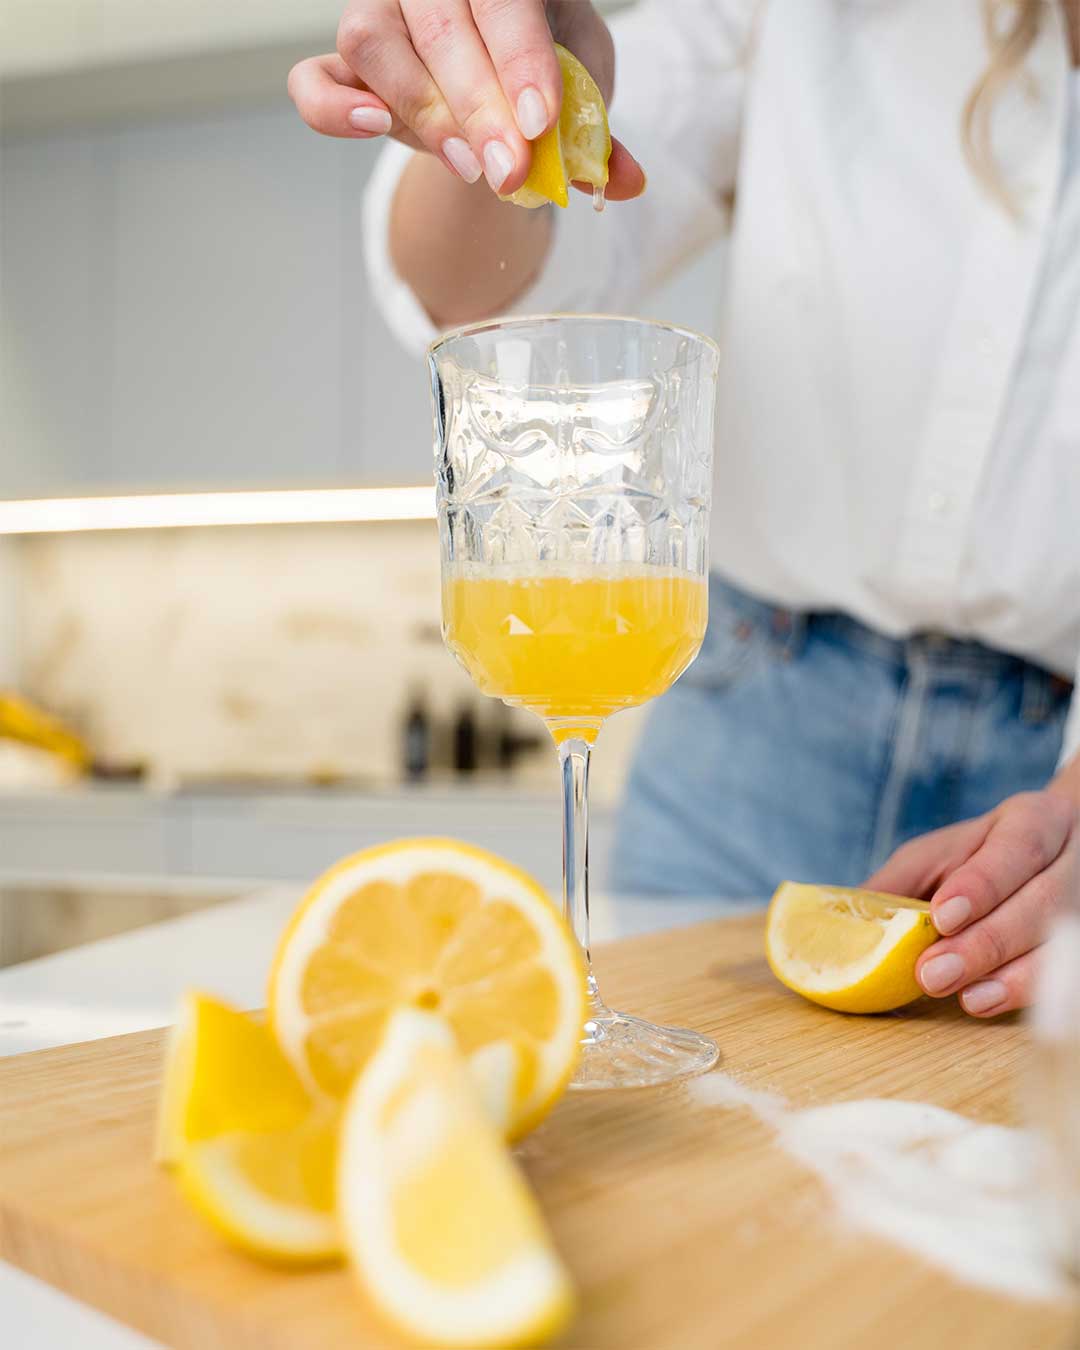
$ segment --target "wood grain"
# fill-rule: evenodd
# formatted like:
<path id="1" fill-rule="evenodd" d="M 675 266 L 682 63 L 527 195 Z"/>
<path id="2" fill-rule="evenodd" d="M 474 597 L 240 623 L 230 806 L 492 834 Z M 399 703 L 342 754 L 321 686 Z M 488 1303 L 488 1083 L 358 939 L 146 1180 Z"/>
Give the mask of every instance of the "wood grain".
<path id="1" fill-rule="evenodd" d="M 918 1259 L 841 1227 L 817 1182 L 777 1150 L 767 1130 L 747 1111 L 702 1107 L 684 1085 L 648 1091 L 569 1095 L 520 1152 L 583 1294 L 581 1317 L 562 1345 L 568 1350 L 864 1350 L 956 1350 L 1057 1350 L 1069 1343 L 1069 1312 L 1061 1305 L 1016 1302 L 959 1285 Z M 266 1269 L 226 1250 L 179 1201 L 170 1182 L 150 1162 L 153 1108 L 161 1062 L 162 1033 L 149 1032 L 0 1061 L 0 1255 L 170 1345 L 186 1350 L 387 1350 L 398 1344 L 374 1323 L 345 1270 L 290 1274 Z M 761 918 L 716 922 L 617 943 L 596 953 L 603 987 L 614 1006 L 711 1032 L 722 1046 L 722 1069 L 743 1084 L 779 1092 L 798 1105 L 871 1095 L 930 1101 L 987 1122 L 1014 1121 L 1013 1073 L 1025 1053 L 1025 1032 L 1018 1020 L 974 1023 L 952 1005 L 924 1002 L 890 1018 L 850 1019 L 809 1005 L 776 985 L 762 959 Z"/>

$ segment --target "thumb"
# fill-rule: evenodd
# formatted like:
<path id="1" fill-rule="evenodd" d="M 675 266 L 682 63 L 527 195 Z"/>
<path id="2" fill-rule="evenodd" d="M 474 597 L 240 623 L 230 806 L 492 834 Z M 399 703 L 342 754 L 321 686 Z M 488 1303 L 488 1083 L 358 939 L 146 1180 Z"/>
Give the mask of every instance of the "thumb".
<path id="1" fill-rule="evenodd" d="M 979 817 L 921 835 L 900 846 L 883 865 L 863 883 L 865 888 L 898 895 L 929 899 L 943 879 L 980 847 L 991 827 L 988 817 Z"/>

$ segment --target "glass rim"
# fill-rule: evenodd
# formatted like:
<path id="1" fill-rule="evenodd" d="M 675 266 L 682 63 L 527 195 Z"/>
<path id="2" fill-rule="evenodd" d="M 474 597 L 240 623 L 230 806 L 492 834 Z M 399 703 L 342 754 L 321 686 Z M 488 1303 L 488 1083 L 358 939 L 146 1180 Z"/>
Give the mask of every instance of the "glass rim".
<path id="1" fill-rule="evenodd" d="M 712 352 L 718 360 L 722 355 L 719 343 L 707 334 L 683 325 L 665 321 L 612 313 L 552 311 L 475 321 L 447 330 L 429 343 L 425 355 L 432 360 L 443 347 L 459 339 L 488 332 L 507 331 L 554 320 L 576 324 L 584 322 L 601 322 L 662 331 L 691 339 Z"/>

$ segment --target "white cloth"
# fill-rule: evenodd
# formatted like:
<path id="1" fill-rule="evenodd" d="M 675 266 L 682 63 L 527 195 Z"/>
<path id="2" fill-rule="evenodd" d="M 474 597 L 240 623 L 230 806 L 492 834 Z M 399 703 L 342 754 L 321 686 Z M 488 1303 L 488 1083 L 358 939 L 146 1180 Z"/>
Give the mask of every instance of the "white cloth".
<path id="1" fill-rule="evenodd" d="M 1025 72 L 1002 95 L 993 121 L 996 150 L 1021 207 L 1014 220 L 981 188 L 964 159 L 959 131 L 964 101 L 988 62 L 981 0 L 647 0 L 612 23 L 618 53 L 612 127 L 648 169 L 644 198 L 596 216 L 585 197 L 558 214 L 553 248 L 537 282 L 513 307 L 514 312 L 596 309 L 623 312 L 725 228 L 730 194 L 736 194 L 727 293 L 717 299 L 722 350 L 712 561 L 725 576 L 765 599 L 797 608 L 840 609 L 894 637 L 930 629 L 983 641 L 1075 678 L 1080 657 L 1080 170 L 1074 170 L 1080 113 L 1071 101 L 1067 35 L 1059 5 L 1049 3 Z M 401 340 L 417 347 L 435 332 L 412 292 L 393 274 L 387 251 L 388 204 L 409 151 L 390 146 L 368 192 L 366 246 L 377 299 Z M 1080 746 L 1080 701 L 1072 709 L 1066 754 Z"/>

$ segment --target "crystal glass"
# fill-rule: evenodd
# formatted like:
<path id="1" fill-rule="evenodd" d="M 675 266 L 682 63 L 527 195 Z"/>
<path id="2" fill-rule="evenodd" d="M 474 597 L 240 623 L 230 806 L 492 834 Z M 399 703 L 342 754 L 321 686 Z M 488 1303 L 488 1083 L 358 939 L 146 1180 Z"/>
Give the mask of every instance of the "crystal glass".
<path id="1" fill-rule="evenodd" d="M 559 751 L 564 793 L 564 901 L 567 918 L 588 959 L 588 775 L 590 750 L 606 717 L 663 693 L 696 657 L 707 619 L 707 569 L 717 350 L 710 340 L 676 327 L 617 317 L 564 315 L 479 324 L 448 334 L 430 348 L 442 575 L 443 632 L 446 644 L 484 693 L 530 710 L 545 722 Z M 719 1056 L 714 1042 L 692 1030 L 660 1027 L 605 1007 L 589 965 L 590 1009 L 575 1086 L 594 1088 L 655 1084 L 708 1069 Z"/>

